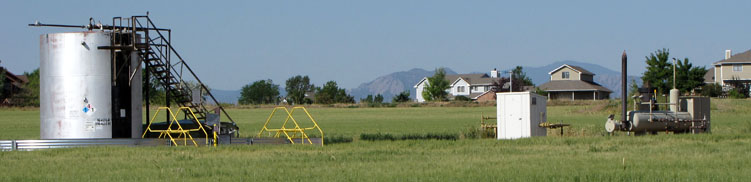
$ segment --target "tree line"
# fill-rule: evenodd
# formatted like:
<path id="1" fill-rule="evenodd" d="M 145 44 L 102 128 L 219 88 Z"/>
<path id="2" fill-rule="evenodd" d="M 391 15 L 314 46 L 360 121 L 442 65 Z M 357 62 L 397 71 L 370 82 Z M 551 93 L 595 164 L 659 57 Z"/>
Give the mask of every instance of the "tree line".
<path id="1" fill-rule="evenodd" d="M 705 83 L 704 75 L 709 71 L 705 66 L 695 66 L 690 62 L 688 58 L 678 59 L 680 58 L 671 57 L 668 49 L 663 48 L 656 51 L 645 57 L 645 61 L 647 65 L 647 69 L 643 74 L 641 78 L 643 82 L 643 86 L 650 87 L 655 90 L 660 94 L 668 94 L 670 89 L 674 87 L 684 93 L 691 93 L 705 96 L 714 97 L 726 95 L 732 98 L 747 98 L 749 95 L 749 88 L 744 84 L 735 84 L 731 83 L 732 87 L 729 91 L 724 92 L 721 85 L 714 83 Z M 636 92 L 637 84 L 632 82 L 630 90 L 632 95 Z M 674 67 L 675 69 L 675 84 L 674 81 Z"/>
<path id="2" fill-rule="evenodd" d="M 311 83 L 311 79 L 307 76 L 297 75 L 286 80 L 285 85 L 286 96 L 281 96 L 279 92 L 280 85 L 276 84 L 270 79 L 255 81 L 242 87 L 238 103 L 242 105 L 255 104 L 278 104 L 282 103 L 295 104 L 325 104 L 348 103 L 355 103 L 354 97 L 346 93 L 345 89 L 339 87 L 336 81 L 328 81 L 323 86 L 319 87 Z M 383 96 L 379 94 L 375 98 L 371 95 L 360 101 L 366 103 L 383 103 Z M 395 97 L 395 101 L 399 101 L 403 102 L 409 100 L 409 92 L 399 94 Z"/>
<path id="3" fill-rule="evenodd" d="M 354 97 L 346 93 L 345 89 L 339 87 L 336 81 L 329 81 L 320 87 L 311 83 L 310 77 L 301 75 L 297 75 L 285 80 L 285 86 L 286 96 L 282 96 L 279 91 L 281 86 L 274 83 L 271 79 L 259 80 L 253 82 L 242 87 L 240 96 L 237 103 L 243 105 L 256 104 L 280 104 L 284 103 L 291 104 L 325 104 L 348 103 L 355 103 Z M 370 95 L 360 100 L 361 103 L 372 104 L 384 104 L 384 97 L 378 93 L 376 96 Z M 396 95 L 392 101 L 395 103 L 400 102 L 406 102 L 410 100 L 409 90 Z"/>

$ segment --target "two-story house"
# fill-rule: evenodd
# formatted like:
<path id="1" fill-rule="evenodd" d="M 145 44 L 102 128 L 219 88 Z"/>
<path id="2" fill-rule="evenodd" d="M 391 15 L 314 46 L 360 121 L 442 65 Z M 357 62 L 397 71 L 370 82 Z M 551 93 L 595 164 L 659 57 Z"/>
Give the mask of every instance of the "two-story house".
<path id="1" fill-rule="evenodd" d="M 705 76 L 705 83 L 716 83 L 721 85 L 726 90 L 740 84 L 746 85 L 751 84 L 751 50 L 745 51 L 745 52 L 733 55 L 732 54 L 731 50 L 725 50 L 725 59 L 718 61 L 714 63 L 712 68 L 710 68 Z"/>
<path id="2" fill-rule="evenodd" d="M 450 88 L 446 91 L 450 97 L 465 96 L 473 100 L 477 100 L 479 101 L 486 98 L 482 97 L 493 90 L 493 82 L 499 79 L 499 72 L 497 69 L 493 69 L 490 74 L 466 74 L 446 75 L 444 79 L 450 83 Z M 422 95 L 423 90 L 428 83 L 428 77 L 425 77 L 412 87 L 416 88 L 415 101 L 420 102 L 424 102 L 425 100 Z"/>
<path id="3" fill-rule="evenodd" d="M 547 92 L 548 92 L 548 99 L 579 100 L 594 100 L 609 99 L 609 96 L 612 91 L 593 81 L 594 73 L 590 72 L 585 69 L 578 66 L 563 64 L 563 65 L 549 72 L 550 77 L 550 81 L 537 87 Z"/>

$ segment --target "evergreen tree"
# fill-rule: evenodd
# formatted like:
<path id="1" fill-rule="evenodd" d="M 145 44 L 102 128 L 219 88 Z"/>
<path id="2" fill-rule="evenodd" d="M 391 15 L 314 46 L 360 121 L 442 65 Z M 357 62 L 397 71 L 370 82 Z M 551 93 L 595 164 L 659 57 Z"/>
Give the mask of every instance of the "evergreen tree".
<path id="1" fill-rule="evenodd" d="M 411 100 L 410 97 L 410 92 L 408 91 L 404 91 L 399 94 L 393 97 L 392 102 L 394 103 L 407 102 Z"/>
<path id="2" fill-rule="evenodd" d="M 383 103 L 384 99 L 384 97 L 380 94 L 378 94 L 374 97 L 373 102 L 379 104 Z"/>
<path id="3" fill-rule="evenodd" d="M 533 86 L 534 84 L 531 79 L 532 78 L 529 78 L 523 70 L 523 67 L 521 66 L 516 66 L 512 71 L 513 77 L 513 81 L 516 82 L 520 83 L 523 86 Z M 514 91 L 517 91 L 523 89 L 520 87 L 518 87 L 518 90 L 515 83 L 514 85 Z"/>
<path id="4" fill-rule="evenodd" d="M 653 89 L 657 89 L 659 93 L 667 94 L 672 86 L 671 84 L 672 76 L 672 65 L 669 61 L 669 50 L 664 48 L 653 53 L 649 53 L 651 55 L 646 57 L 647 69 L 642 75 L 642 79 L 644 83 L 649 83 Z"/>

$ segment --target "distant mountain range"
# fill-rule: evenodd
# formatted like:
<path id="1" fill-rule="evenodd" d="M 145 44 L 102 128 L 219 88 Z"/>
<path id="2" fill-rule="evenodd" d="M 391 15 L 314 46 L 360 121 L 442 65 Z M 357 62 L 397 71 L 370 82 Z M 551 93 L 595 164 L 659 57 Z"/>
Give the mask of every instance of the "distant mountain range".
<path id="1" fill-rule="evenodd" d="M 241 94 L 240 90 L 222 90 L 212 89 L 211 92 L 216 99 L 221 103 L 225 103 L 236 104 L 238 99 L 239 98 Z"/>
<path id="2" fill-rule="evenodd" d="M 418 68 L 416 68 L 406 71 L 395 72 L 387 75 L 381 76 L 372 81 L 360 84 L 357 88 L 351 89 L 349 90 L 349 94 L 353 96 L 358 102 L 360 98 L 364 98 L 368 95 L 373 95 L 380 94 L 384 96 L 384 101 L 390 102 L 394 96 L 406 90 L 410 90 L 410 97 L 415 98 L 415 89 L 412 88 L 421 78 L 433 76 L 435 71 L 430 71 Z M 448 68 L 445 68 L 446 74 L 458 74 L 449 68 Z"/>
<path id="3" fill-rule="evenodd" d="M 410 97 L 415 98 L 415 90 L 413 87 L 421 78 L 433 76 L 434 71 L 417 68 L 406 71 L 400 71 L 381 76 L 371 81 L 363 83 L 356 88 L 348 89 L 349 94 L 353 96 L 357 101 L 370 95 L 380 94 L 384 96 L 384 101 L 390 101 L 396 95 L 406 90 L 410 90 Z M 541 67 L 524 67 L 523 69 L 527 76 L 531 78 L 535 85 L 540 85 L 549 81 L 550 77 L 548 73 L 554 69 L 564 64 L 579 66 L 595 74 L 594 81 L 607 88 L 613 91 L 610 96 L 612 98 L 619 98 L 621 92 L 620 79 L 620 72 L 609 69 L 596 64 L 586 63 L 568 60 L 555 62 Z M 240 90 L 212 90 L 212 92 L 219 102 L 235 104 L 240 96 Z M 629 86 L 633 79 L 639 85 L 641 85 L 641 79 L 636 76 L 628 76 Z M 447 74 L 458 74 L 449 68 L 445 68 Z M 280 88 L 280 95 L 286 95 L 284 88 Z M 491 67 L 486 71 L 471 73 L 489 73 Z"/>
<path id="4" fill-rule="evenodd" d="M 363 98 L 370 95 L 380 94 L 384 96 L 385 101 L 390 101 L 393 96 L 405 90 L 409 90 L 411 99 L 415 97 L 415 90 L 413 87 L 421 78 L 433 76 L 433 71 L 429 71 L 422 69 L 416 68 L 408 71 L 397 72 L 379 77 L 374 80 L 362 84 L 356 88 L 350 90 L 350 94 L 356 98 Z M 610 98 L 615 98 L 619 97 L 621 91 L 620 80 L 620 72 L 614 71 L 599 65 L 574 61 L 560 61 L 539 67 L 524 67 L 523 69 L 527 76 L 531 78 L 536 85 L 540 85 L 549 81 L 550 77 L 548 73 L 554 69 L 564 64 L 574 65 L 582 67 L 595 74 L 594 81 L 613 91 Z M 628 76 L 629 85 L 633 79 L 639 85 L 641 85 L 641 78 L 634 76 Z M 447 74 L 457 74 L 447 67 Z M 474 73 L 489 73 L 490 67 L 487 71 L 481 72 L 471 72 Z"/>

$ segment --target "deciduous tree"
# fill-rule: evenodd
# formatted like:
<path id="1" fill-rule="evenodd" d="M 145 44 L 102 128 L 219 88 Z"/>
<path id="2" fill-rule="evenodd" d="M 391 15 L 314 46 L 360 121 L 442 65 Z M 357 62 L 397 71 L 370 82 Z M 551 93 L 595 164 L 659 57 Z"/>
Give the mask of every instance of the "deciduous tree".
<path id="1" fill-rule="evenodd" d="M 346 90 L 338 87 L 337 83 L 334 81 L 330 81 L 325 83 L 323 87 L 317 89 L 315 98 L 315 102 L 321 104 L 347 103 L 354 103 L 354 97 L 350 96 L 351 95 L 346 94 Z"/>
<path id="2" fill-rule="evenodd" d="M 272 104 L 277 102 L 279 98 L 279 85 L 273 84 L 273 81 L 269 79 L 265 80 L 259 80 L 252 83 L 244 86 L 241 91 L 241 95 L 237 102 L 240 104 Z"/>
<path id="3" fill-rule="evenodd" d="M 450 83 L 445 80 L 445 72 L 444 68 L 438 68 L 433 76 L 427 79 L 427 83 L 422 93 L 423 97 L 426 101 L 443 101 L 447 100 L 447 95 L 449 94 L 445 91 L 450 88 Z"/>
<path id="4" fill-rule="evenodd" d="M 303 104 L 307 103 L 305 97 L 306 92 L 314 91 L 315 85 L 311 84 L 308 76 L 297 75 L 286 80 L 286 85 L 285 89 L 287 92 L 287 98 L 289 103 Z"/>

